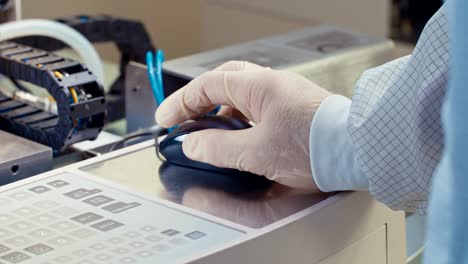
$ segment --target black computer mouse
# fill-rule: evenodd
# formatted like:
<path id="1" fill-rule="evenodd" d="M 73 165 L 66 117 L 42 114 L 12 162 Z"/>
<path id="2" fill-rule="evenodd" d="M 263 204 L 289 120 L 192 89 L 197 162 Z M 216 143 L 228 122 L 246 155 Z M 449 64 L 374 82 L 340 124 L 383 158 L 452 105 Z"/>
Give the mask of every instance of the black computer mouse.
<path id="1" fill-rule="evenodd" d="M 237 195 L 244 194 L 254 195 L 257 191 L 261 191 L 271 186 L 272 182 L 264 177 L 245 172 L 238 171 L 235 176 L 223 173 L 218 173 L 211 171 L 196 169 L 175 165 L 165 162 L 159 167 L 159 178 L 166 190 L 176 195 L 181 196 L 189 189 L 198 187 L 205 188 L 212 190 L 219 190 L 229 194 Z"/>
<path id="2" fill-rule="evenodd" d="M 195 161 L 190 159 L 183 153 L 182 144 L 185 136 L 193 132 L 208 129 L 214 129 L 237 130 L 246 129 L 251 127 L 248 123 L 239 119 L 222 116 L 206 116 L 196 121 L 184 123 L 168 134 L 164 140 L 160 142 L 158 148 L 160 153 L 166 160 L 166 162 L 179 166 L 225 174 L 239 174 L 238 170 L 217 167 L 206 163 Z"/>

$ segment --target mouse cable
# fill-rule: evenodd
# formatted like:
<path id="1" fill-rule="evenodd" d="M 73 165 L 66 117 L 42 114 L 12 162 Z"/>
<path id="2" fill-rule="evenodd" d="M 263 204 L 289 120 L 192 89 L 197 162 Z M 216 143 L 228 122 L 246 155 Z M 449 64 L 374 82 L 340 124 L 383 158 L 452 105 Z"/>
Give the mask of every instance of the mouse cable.
<path id="1" fill-rule="evenodd" d="M 167 129 L 161 127 L 157 125 L 154 125 L 153 127 L 132 133 L 126 136 L 121 140 L 112 145 L 108 152 L 111 152 L 121 147 L 127 142 L 133 139 L 134 139 L 147 136 L 153 136 L 158 137 L 167 134 Z"/>

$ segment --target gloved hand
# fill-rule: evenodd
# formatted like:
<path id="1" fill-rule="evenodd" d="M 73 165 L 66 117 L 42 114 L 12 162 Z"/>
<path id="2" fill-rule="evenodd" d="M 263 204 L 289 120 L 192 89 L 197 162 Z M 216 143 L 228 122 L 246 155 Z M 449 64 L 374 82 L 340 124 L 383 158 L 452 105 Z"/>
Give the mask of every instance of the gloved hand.
<path id="1" fill-rule="evenodd" d="M 164 101 L 156 112 L 156 122 L 162 127 L 171 127 L 191 119 L 195 119 L 206 114 L 217 105 L 228 106 L 221 109 L 220 114 L 246 118 L 256 125 L 250 129 L 232 131 L 212 129 L 195 132 L 188 135 L 183 142 L 183 152 L 191 159 L 211 164 L 220 167 L 233 168 L 264 176 L 269 179 L 291 187 L 314 190 L 318 190 L 312 176 L 309 149 L 309 133 L 313 117 L 320 104 L 330 93 L 297 74 L 274 70 L 245 62 L 232 61 L 227 63 L 212 71 L 206 72 L 176 92 Z"/>

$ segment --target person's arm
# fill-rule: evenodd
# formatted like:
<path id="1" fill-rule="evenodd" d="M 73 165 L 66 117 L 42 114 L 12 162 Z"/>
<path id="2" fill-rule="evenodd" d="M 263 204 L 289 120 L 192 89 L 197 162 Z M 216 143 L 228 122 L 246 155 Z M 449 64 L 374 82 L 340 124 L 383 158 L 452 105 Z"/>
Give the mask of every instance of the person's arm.
<path id="1" fill-rule="evenodd" d="M 377 199 L 393 209 L 401 210 L 425 212 L 433 172 L 440 159 L 443 143 L 443 137 L 440 114 L 447 83 L 448 61 L 449 57 L 446 10 L 444 5 L 428 23 L 412 55 L 386 64 L 374 69 L 366 71 L 357 83 L 352 102 L 342 97 L 334 96 L 327 98 L 320 106 L 314 118 L 311 130 L 311 159 L 313 175 L 318 186 L 322 191 L 351 190 L 364 189 L 368 186 L 369 190 Z"/>

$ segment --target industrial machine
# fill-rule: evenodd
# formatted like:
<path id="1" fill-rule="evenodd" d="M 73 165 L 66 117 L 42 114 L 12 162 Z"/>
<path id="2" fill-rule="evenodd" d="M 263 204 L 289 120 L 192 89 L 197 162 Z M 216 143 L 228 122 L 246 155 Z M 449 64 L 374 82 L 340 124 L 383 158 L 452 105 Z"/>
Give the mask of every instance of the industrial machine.
<path id="1" fill-rule="evenodd" d="M 56 20 L 58 28 L 73 28 L 89 42 L 115 42 L 121 54 L 119 75 L 107 94 L 103 88 L 100 69 L 91 55 L 81 63 L 52 52 L 76 44 L 63 37 L 43 32 L 39 35 L 19 36 L 0 42 L 0 138 L 0 213 L 0 263 L 311 263 L 401 263 L 405 261 L 404 213 L 392 211 L 363 192 L 320 194 L 292 189 L 266 180 L 254 185 L 246 178 L 172 165 L 157 159 L 155 146 L 162 138 L 161 129 L 154 126 L 154 111 L 157 106 L 152 93 L 145 57 L 146 52 L 156 49 L 142 24 L 136 21 L 105 16 L 78 16 Z M 328 25 L 319 25 L 301 30 L 206 52 L 165 62 L 162 69 L 165 95 L 169 95 L 203 72 L 230 60 L 247 60 L 272 68 L 297 72 L 340 94 L 350 95 L 354 82 L 363 70 L 388 61 L 393 45 L 391 41 L 371 37 Z M 17 17 L 20 1 L 0 1 L 0 18 L 9 21 Z M 126 132 L 120 135 L 112 135 L 112 125 L 123 121 Z M 132 139 L 140 140 L 149 140 L 119 149 Z M 87 42 L 77 37 L 75 42 L 86 48 Z"/>

